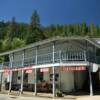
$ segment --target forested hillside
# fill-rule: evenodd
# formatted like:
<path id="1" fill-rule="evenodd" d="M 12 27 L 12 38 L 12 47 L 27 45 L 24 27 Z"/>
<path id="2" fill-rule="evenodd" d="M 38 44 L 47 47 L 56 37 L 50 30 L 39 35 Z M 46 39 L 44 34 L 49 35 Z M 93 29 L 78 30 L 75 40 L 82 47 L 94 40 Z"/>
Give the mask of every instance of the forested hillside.
<path id="1" fill-rule="evenodd" d="M 30 19 L 30 23 L 21 23 L 20 21 L 20 23 L 16 21 L 15 17 L 13 17 L 11 21 L 6 22 L 4 21 L 0 21 L 0 52 L 2 52 L 13 49 L 25 46 L 25 45 L 36 42 L 37 41 L 41 40 L 55 36 L 67 36 L 65 37 L 73 36 L 78 37 L 76 36 L 81 36 L 96 37 L 100 37 L 100 26 L 97 26 L 92 23 L 89 25 L 88 26 L 85 22 L 81 23 L 71 24 L 67 24 L 67 23 L 63 25 L 57 24 L 58 25 L 51 24 L 53 25 L 47 26 L 45 27 L 40 24 L 40 18 L 37 12 L 38 11 L 33 11 L 32 15 Z"/>

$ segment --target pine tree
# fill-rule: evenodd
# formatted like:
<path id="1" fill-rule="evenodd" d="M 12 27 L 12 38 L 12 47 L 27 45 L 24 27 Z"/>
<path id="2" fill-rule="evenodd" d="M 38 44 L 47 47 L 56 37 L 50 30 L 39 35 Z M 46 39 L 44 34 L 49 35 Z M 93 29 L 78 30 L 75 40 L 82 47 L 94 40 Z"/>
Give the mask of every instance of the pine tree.
<path id="1" fill-rule="evenodd" d="M 5 40 L 3 42 L 3 47 L 4 51 L 6 48 L 7 50 L 11 49 L 11 44 L 13 39 L 16 35 L 16 31 L 17 29 L 16 24 L 15 17 L 13 17 L 11 22 L 10 23 L 8 27 L 8 31 L 5 37 Z"/>
<path id="2" fill-rule="evenodd" d="M 94 37 L 96 34 L 96 28 L 94 24 L 92 23 L 91 23 L 89 28 L 90 30 L 89 34 L 90 32 L 89 36 L 90 34 L 90 37 Z"/>
<path id="3" fill-rule="evenodd" d="M 82 36 L 85 36 L 87 32 L 87 26 L 85 22 L 83 22 L 81 26 L 81 32 Z"/>
<path id="4" fill-rule="evenodd" d="M 42 31 L 40 23 L 40 18 L 36 10 L 34 10 L 32 15 L 31 18 L 31 19 L 28 31 L 26 39 L 26 44 L 32 43 L 40 40 L 45 38 L 45 37 Z"/>

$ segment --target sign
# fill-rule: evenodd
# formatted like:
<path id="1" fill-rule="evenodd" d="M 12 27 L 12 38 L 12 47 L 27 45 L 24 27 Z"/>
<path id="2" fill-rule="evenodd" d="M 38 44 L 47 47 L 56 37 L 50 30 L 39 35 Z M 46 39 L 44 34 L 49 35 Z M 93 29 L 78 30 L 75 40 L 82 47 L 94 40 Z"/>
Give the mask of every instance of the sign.
<path id="1" fill-rule="evenodd" d="M 30 66 L 26 66 L 28 67 L 18 68 L 13 68 L 12 71 L 16 71 L 27 70 L 32 70 L 32 67 Z"/>
<path id="2" fill-rule="evenodd" d="M 32 70 L 32 68 L 33 67 L 30 66 L 22 68 L 24 70 Z"/>
<path id="3" fill-rule="evenodd" d="M 23 69 L 21 68 L 13 68 L 12 71 L 21 71 Z"/>
<path id="4" fill-rule="evenodd" d="M 28 71 L 27 69 L 25 73 L 32 73 L 32 69 L 29 69 Z"/>
<path id="5" fill-rule="evenodd" d="M 94 63 L 93 62 L 92 68 L 92 72 L 97 72 L 98 70 L 98 65 Z"/>
<path id="6" fill-rule="evenodd" d="M 10 69 L 9 68 L 5 68 L 4 71 L 4 73 L 8 75 L 9 73 L 10 75 Z"/>
<path id="7" fill-rule="evenodd" d="M 82 66 L 63 66 L 62 69 L 62 71 L 82 71 L 86 70 L 86 67 Z"/>
<path id="8" fill-rule="evenodd" d="M 49 72 L 49 68 L 42 68 L 41 67 L 40 72 Z"/>

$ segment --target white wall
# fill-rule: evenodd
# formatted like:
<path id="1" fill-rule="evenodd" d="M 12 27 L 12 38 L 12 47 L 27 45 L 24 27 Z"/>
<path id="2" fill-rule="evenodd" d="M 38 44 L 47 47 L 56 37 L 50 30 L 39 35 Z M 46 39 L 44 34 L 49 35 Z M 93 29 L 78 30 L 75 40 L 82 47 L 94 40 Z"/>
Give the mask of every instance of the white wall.
<path id="1" fill-rule="evenodd" d="M 16 71 L 14 71 L 12 75 L 13 75 L 12 78 L 12 80 L 13 84 L 16 84 L 18 79 L 18 72 Z"/>
<path id="2" fill-rule="evenodd" d="M 75 73 L 75 77 L 77 89 L 81 89 L 83 85 L 86 80 L 86 75 L 87 75 L 86 71 L 76 71 Z"/>
<path id="3" fill-rule="evenodd" d="M 43 74 L 43 79 L 49 82 L 50 82 L 50 76 L 49 78 L 50 73 L 47 72 Z"/>
<path id="4" fill-rule="evenodd" d="M 28 83 L 33 84 L 35 83 L 35 74 L 33 73 L 35 73 L 33 69 L 33 72 L 28 74 Z"/>
<path id="5" fill-rule="evenodd" d="M 64 92 L 72 92 L 74 89 L 74 76 L 73 71 L 62 71 L 61 74 L 61 90 Z"/>
<path id="6" fill-rule="evenodd" d="M 17 78 L 17 83 L 20 84 L 21 82 L 22 71 L 18 71 L 18 74 L 16 78 Z M 18 78 L 20 75 L 20 81 Z"/>
<path id="7" fill-rule="evenodd" d="M 61 68 L 57 67 L 55 67 L 56 72 L 54 73 L 59 73 L 59 75 L 58 82 L 55 83 L 57 83 L 61 86 L 62 87 L 60 87 L 63 92 L 71 92 L 74 88 L 74 76 L 73 71 L 61 71 Z M 50 82 L 50 76 L 49 76 L 51 72 L 52 74 L 52 68 L 50 68 L 50 72 L 46 73 L 44 73 L 44 80 L 45 80 L 49 82 Z M 51 81 L 51 83 L 52 83 L 52 82 Z M 60 85 L 60 84 L 61 84 L 62 85 Z"/>

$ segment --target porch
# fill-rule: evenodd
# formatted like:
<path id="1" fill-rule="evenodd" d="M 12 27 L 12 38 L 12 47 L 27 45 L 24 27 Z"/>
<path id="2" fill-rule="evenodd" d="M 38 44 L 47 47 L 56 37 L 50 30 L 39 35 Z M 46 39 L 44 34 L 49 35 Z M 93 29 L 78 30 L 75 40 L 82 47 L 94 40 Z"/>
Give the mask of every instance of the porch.
<path id="1" fill-rule="evenodd" d="M 57 63 L 76 63 L 92 61 L 95 62 L 96 56 L 95 58 L 95 54 L 91 52 L 81 51 L 57 51 L 59 52 L 54 52 L 54 62 L 53 59 L 53 53 L 42 54 L 40 55 L 35 56 L 28 58 L 24 58 L 24 60 L 22 59 L 23 60 L 12 61 L 12 68 L 17 68 L 29 66 L 32 65 L 30 66 L 34 65 L 32 66 L 39 65 L 50 64 L 54 63 L 52 64 Z M 1 64 L 0 65 L 0 69 L 6 68 L 10 68 L 11 64 L 10 61 L 8 62 L 4 62 Z M 37 56 L 37 60 L 36 58 Z"/>

